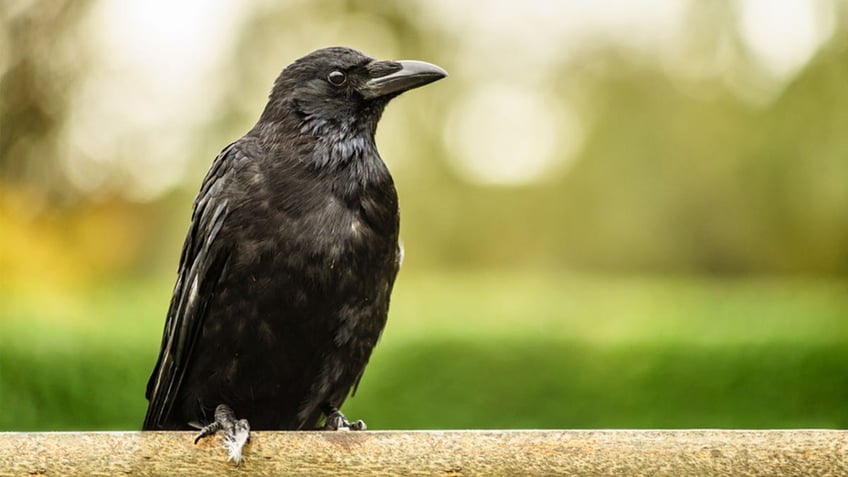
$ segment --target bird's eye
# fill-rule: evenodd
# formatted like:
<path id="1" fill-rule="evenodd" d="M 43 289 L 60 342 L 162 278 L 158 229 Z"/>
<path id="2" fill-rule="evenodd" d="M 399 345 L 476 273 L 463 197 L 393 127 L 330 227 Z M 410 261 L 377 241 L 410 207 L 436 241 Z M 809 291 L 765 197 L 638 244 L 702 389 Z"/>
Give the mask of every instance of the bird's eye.
<path id="1" fill-rule="evenodd" d="M 346 75 L 341 71 L 335 70 L 328 74 L 327 80 L 332 84 L 336 86 L 339 86 L 345 83 L 346 79 Z"/>

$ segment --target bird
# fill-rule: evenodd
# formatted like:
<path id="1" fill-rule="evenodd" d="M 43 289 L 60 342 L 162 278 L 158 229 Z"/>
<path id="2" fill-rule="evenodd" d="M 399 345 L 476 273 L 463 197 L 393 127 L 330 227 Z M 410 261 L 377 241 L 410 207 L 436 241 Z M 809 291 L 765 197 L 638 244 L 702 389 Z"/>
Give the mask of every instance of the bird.
<path id="1" fill-rule="evenodd" d="M 447 77 L 445 70 L 430 63 L 414 60 L 377 60 L 349 47 L 332 47 L 315 50 L 284 68 L 274 83 L 266 105 L 256 124 L 243 136 L 225 147 L 212 163 L 195 200 L 163 332 L 160 351 L 145 392 L 149 403 L 143 425 L 144 430 L 201 429 L 194 442 L 222 430 L 232 459 L 238 465 L 251 430 L 366 429 L 362 421 L 350 422 L 338 409 L 356 389 L 387 320 L 390 298 L 402 255 L 399 243 L 399 204 L 393 178 L 377 150 L 374 133 L 387 103 L 402 93 Z"/>

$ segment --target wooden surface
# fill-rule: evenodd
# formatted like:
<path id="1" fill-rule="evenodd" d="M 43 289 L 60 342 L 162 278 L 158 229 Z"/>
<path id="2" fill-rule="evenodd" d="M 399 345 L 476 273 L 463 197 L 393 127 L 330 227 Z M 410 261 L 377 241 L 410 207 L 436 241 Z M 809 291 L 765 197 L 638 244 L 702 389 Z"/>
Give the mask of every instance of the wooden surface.
<path id="1" fill-rule="evenodd" d="M 704 430 L 660 431 L 572 431 L 548 430 L 540 431 L 409 431 L 321 432 L 255 432 L 245 450 L 245 460 L 239 469 L 227 462 L 220 435 L 193 445 L 193 432 L 0 433 L 0 475 L 113 475 L 134 476 L 157 475 L 420 475 L 535 475 L 768 476 L 848 476 L 848 431 L 814 430 L 771 431 L 726 431 Z"/>

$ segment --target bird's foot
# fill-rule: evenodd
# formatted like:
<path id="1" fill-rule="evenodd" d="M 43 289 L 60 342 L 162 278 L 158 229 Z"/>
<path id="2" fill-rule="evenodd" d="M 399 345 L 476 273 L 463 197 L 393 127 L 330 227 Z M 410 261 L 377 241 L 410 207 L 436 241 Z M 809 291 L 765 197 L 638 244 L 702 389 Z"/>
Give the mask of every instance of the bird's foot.
<path id="1" fill-rule="evenodd" d="M 346 417 L 337 409 L 333 409 L 327 416 L 323 430 L 348 431 L 348 430 L 357 431 L 362 431 L 368 429 L 364 421 L 360 420 L 353 422 L 348 421 Z"/>
<path id="2" fill-rule="evenodd" d="M 243 459 L 242 451 L 245 444 L 249 441 L 250 435 L 250 425 L 246 419 L 236 419 L 233 410 L 225 404 L 220 404 L 216 409 L 214 414 L 215 420 L 211 423 L 201 428 L 199 433 L 195 439 L 195 444 L 201 439 L 214 434 L 222 430 L 224 431 L 224 446 L 228 451 L 228 461 L 232 460 L 238 467 Z"/>

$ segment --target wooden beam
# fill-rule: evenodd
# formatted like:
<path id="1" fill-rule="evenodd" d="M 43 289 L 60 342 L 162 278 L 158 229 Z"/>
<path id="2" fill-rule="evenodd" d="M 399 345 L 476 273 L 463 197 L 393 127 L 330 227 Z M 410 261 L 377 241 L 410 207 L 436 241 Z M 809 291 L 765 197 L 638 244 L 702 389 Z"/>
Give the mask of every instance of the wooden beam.
<path id="1" fill-rule="evenodd" d="M 236 475 L 246 472 L 256 476 L 318 475 L 548 475 L 601 476 L 605 475 L 698 476 L 848 476 L 848 431 L 824 430 L 773 430 L 751 431 L 715 430 L 614 430 L 580 431 L 557 430 L 473 431 L 269 432 L 253 432 L 240 469 L 227 462 L 220 435 L 193 445 L 193 432 L 84 432 L 0 433 L 0 475 L 112 475 L 135 476 L 160 475 Z"/>

